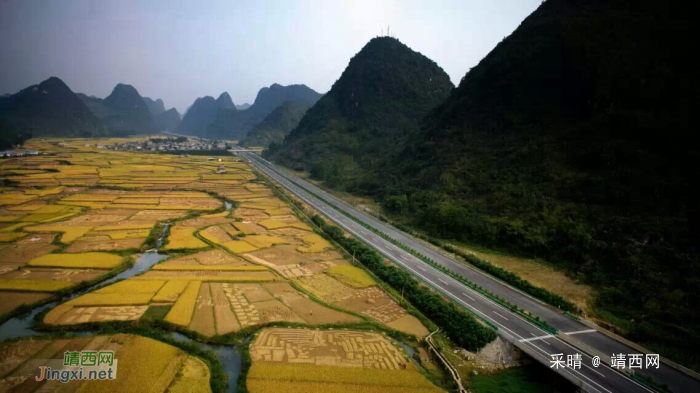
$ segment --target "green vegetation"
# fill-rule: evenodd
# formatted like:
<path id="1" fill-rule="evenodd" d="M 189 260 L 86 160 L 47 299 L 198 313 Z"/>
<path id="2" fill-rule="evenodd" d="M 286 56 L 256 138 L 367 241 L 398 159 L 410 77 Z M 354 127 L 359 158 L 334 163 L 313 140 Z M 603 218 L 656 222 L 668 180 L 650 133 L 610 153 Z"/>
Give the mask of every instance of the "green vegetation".
<path id="1" fill-rule="evenodd" d="M 31 130 L 27 128 L 20 128 L 13 125 L 2 119 L 0 119 L 0 150 L 12 149 L 16 146 L 21 146 L 26 140 L 31 138 L 32 136 Z"/>
<path id="2" fill-rule="evenodd" d="M 373 39 L 353 57 L 338 81 L 333 86 L 306 114 L 285 140 L 281 149 L 271 148 L 265 155 L 297 169 L 309 169 L 314 177 L 325 180 L 334 187 L 357 181 L 356 176 L 361 176 L 402 138 L 418 128 L 418 121 L 448 96 L 453 86 L 448 76 L 436 63 L 419 53 L 413 51 L 396 39 L 387 36 Z"/>
<path id="3" fill-rule="evenodd" d="M 469 390 L 475 393 L 540 393 L 567 392 L 571 391 L 572 387 L 568 381 L 544 367 L 535 363 L 534 365 L 508 369 L 493 373 L 487 374 L 480 374 L 470 377 Z"/>
<path id="4" fill-rule="evenodd" d="M 476 319 L 425 286 L 420 284 L 412 275 L 391 264 L 385 264 L 383 259 L 378 253 L 357 240 L 345 237 L 341 229 L 327 224 L 318 214 L 312 217 L 313 222 L 321 228 L 325 234 L 342 246 L 375 275 L 395 289 L 402 292 L 404 297 L 418 310 L 441 327 L 445 334 L 458 345 L 471 351 L 477 351 L 496 338 L 495 331 L 481 325 Z"/>
<path id="5" fill-rule="evenodd" d="M 334 96 L 335 87 L 306 115 L 280 148 L 267 155 L 288 167 L 305 170 L 329 187 L 373 197 L 396 219 L 436 237 L 461 241 L 546 259 L 597 290 L 593 316 L 615 324 L 622 335 L 700 371 L 700 315 L 695 311 L 700 300 L 700 279 L 698 239 L 698 179 L 696 167 L 700 153 L 691 110 L 699 105 L 699 76 L 687 67 L 692 63 L 688 49 L 692 44 L 688 9 L 648 0 L 632 3 L 603 1 L 571 2 L 550 0 L 545 2 L 462 79 L 458 87 L 418 125 L 408 125 L 409 136 L 395 135 L 370 112 L 334 104 L 352 95 Z M 528 286 L 505 272 L 483 264 L 479 267 L 518 287 Z M 405 101 L 375 93 L 374 99 L 407 110 Z M 365 135 L 393 135 L 393 139 L 372 138 Z M 352 60 L 348 70 L 362 57 L 362 52 Z M 372 77 L 356 83 L 374 84 Z M 344 85 L 344 75 L 336 84 L 338 89 Z M 562 304 L 559 298 L 546 301 Z"/>
<path id="6" fill-rule="evenodd" d="M 272 143 L 281 144 L 286 136 L 292 129 L 296 127 L 305 113 L 311 105 L 302 101 L 286 101 L 275 109 L 263 119 L 260 123 L 253 127 L 246 137 L 241 143 L 242 146 L 249 147 L 267 147 Z"/>
<path id="7" fill-rule="evenodd" d="M 13 95 L 5 97 L 0 97 L 0 120 L 10 126 L 15 127 L 26 135 L 28 131 L 35 136 L 70 136 L 89 137 L 106 136 L 107 132 L 96 116 L 86 107 L 78 96 L 59 78 L 52 77 L 36 85 L 30 86 Z M 4 134 L 7 126 L 2 126 L 0 132 Z"/>

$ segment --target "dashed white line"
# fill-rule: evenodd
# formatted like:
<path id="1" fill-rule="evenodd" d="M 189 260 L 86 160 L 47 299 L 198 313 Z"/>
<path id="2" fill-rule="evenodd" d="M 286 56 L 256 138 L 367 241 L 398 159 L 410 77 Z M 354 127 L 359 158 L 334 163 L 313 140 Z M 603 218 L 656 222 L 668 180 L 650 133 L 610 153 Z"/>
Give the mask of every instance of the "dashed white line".
<path id="1" fill-rule="evenodd" d="M 473 301 L 474 301 L 476 300 L 467 294 L 463 292 L 462 294 L 467 297 Z"/>
<path id="2" fill-rule="evenodd" d="M 443 283 L 443 284 L 448 285 L 449 285 L 447 282 L 439 278 L 437 279 Z"/>
<path id="3" fill-rule="evenodd" d="M 506 320 L 508 320 L 506 317 L 500 314 L 495 311 L 492 312 L 497 315 Z"/>

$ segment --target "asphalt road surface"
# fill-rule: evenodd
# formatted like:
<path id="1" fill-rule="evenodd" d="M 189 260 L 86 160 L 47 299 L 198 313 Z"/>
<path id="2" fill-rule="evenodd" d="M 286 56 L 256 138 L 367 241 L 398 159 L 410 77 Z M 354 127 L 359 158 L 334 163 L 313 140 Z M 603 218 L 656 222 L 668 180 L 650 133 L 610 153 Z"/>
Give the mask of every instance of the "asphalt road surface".
<path id="1" fill-rule="evenodd" d="M 622 392 L 648 392 L 652 391 L 619 370 L 611 368 L 602 362 L 595 368 L 592 363 L 592 357 L 599 353 L 609 357 L 615 354 L 636 354 L 640 352 L 579 322 L 487 275 L 450 258 L 398 230 L 356 209 L 315 186 L 281 169 L 252 153 L 240 152 L 252 165 L 295 195 L 322 213 L 336 224 L 373 247 L 384 256 L 401 266 L 438 291 L 497 326 L 499 334 L 545 365 L 552 366 L 553 354 L 562 354 L 562 359 L 566 361 L 567 355 L 582 354 L 582 360 L 580 369 L 564 368 L 554 369 L 560 374 L 588 391 L 613 393 Z M 545 320 L 552 327 L 585 345 L 564 341 L 519 316 L 422 261 L 342 214 L 329 205 L 339 208 L 365 223 L 491 292 Z M 667 385 L 674 392 L 700 392 L 700 381 L 661 362 L 658 369 L 634 370 L 641 375 L 652 374 L 655 382 L 661 385 Z"/>

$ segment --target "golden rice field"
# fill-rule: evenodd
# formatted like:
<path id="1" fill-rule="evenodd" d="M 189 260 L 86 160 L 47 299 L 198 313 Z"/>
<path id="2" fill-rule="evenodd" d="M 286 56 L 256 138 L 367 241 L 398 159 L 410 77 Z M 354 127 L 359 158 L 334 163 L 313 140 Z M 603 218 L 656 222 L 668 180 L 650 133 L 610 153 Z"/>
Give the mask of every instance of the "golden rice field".
<path id="1" fill-rule="evenodd" d="M 196 381 L 197 385 L 195 392 L 210 392 L 210 372 L 206 364 L 199 359 L 177 348 L 156 340 L 136 335 L 117 334 L 79 338 L 57 339 L 24 339 L 16 341 L 0 343 L 0 384 L 4 391 L 56 391 L 103 392 L 122 391 L 129 392 L 144 391 L 143 387 L 147 386 L 155 391 L 182 391 L 183 387 L 190 387 Z M 114 357 L 117 361 L 117 378 L 110 380 L 74 380 L 64 384 L 59 381 L 34 382 L 40 370 L 38 365 L 61 365 L 63 361 L 64 351 L 114 351 Z"/>
<path id="2" fill-rule="evenodd" d="M 58 291 L 68 291 L 83 281 L 97 281 L 153 246 L 151 232 L 169 223 L 166 240 L 160 251 L 171 256 L 139 274 L 65 301 L 49 310 L 42 322 L 55 326 L 158 318 L 179 328 L 211 337 L 280 322 L 312 327 L 332 325 L 347 328 L 366 319 L 419 337 L 428 333 L 426 328 L 391 299 L 366 272 L 350 265 L 332 244 L 317 234 L 246 165 L 233 156 L 209 161 L 207 157 L 138 153 L 96 148 L 96 144 L 115 144 L 139 138 L 101 140 L 77 139 L 38 139 L 27 141 L 27 148 L 56 154 L 11 158 L 0 161 L 0 177 L 12 185 L 0 188 L 0 293 L 6 301 L 0 306 L 0 319 L 22 305 L 48 301 Z M 117 335 L 51 340 L 55 353 L 48 353 L 48 346 L 33 343 L 15 354 L 16 361 L 24 362 L 37 356 L 51 360 L 65 346 L 115 349 L 120 362 L 119 381 L 66 385 L 67 391 L 138 391 L 146 380 L 153 391 L 186 392 L 209 392 L 210 371 L 204 362 L 168 345 L 138 336 Z M 432 392 L 439 391 L 391 350 L 391 345 L 378 338 L 374 361 L 375 367 L 341 367 L 325 365 L 323 352 L 317 365 L 308 363 L 300 352 L 295 355 L 300 363 L 255 361 L 246 382 L 250 391 L 301 391 Z M 5 362 L 0 361 L 0 390 L 29 376 L 22 367 L 2 372 Z M 272 360 L 291 355 L 277 351 L 257 354 Z M 280 329 L 281 335 L 318 330 Z M 235 202 L 233 210 L 224 210 L 223 199 Z M 226 173 L 216 174 L 219 165 L 225 165 Z M 339 335 L 338 342 L 354 339 Z M 388 369 L 379 367 L 384 360 Z"/>
<path id="3" fill-rule="evenodd" d="M 324 250 L 332 248 L 331 244 L 321 236 L 317 234 L 310 234 L 303 237 L 302 240 L 308 245 L 297 247 L 297 250 L 304 253 L 319 253 L 324 251 Z"/>
<path id="4" fill-rule="evenodd" d="M 123 258 L 114 254 L 93 252 L 95 253 L 61 254 L 48 254 L 32 260 L 28 264 L 28 266 L 39 267 L 79 268 L 110 269 L 117 267 L 124 262 Z"/>
<path id="5" fill-rule="evenodd" d="M 355 288 L 364 288 L 376 285 L 376 283 L 370 275 L 363 270 L 357 267 L 348 265 L 338 265 L 331 268 L 326 273 L 339 281 Z"/>

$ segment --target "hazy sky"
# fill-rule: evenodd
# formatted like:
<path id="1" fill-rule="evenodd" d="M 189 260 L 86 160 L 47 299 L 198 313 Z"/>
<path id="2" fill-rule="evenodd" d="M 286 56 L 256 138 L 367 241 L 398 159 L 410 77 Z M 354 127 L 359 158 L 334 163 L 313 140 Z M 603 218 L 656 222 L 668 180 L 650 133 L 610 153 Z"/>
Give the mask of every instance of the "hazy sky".
<path id="1" fill-rule="evenodd" d="M 324 94 L 339 77 L 353 55 L 389 24 L 395 36 L 410 47 L 435 61 L 448 73 L 455 84 L 500 41 L 509 34 L 540 4 L 542 0 L 385 0 L 288 0 L 270 1 L 248 0 L 206 1 L 150 0 L 0 0 L 0 94 L 14 92 L 52 76 L 60 77 L 74 91 L 105 98 L 118 82 L 134 85 L 142 96 L 164 99 L 167 108 L 174 106 L 181 112 L 199 96 L 210 95 L 215 97 L 227 90 L 236 104 L 252 103 L 258 90 L 273 83 L 288 84 L 302 83 Z"/>

